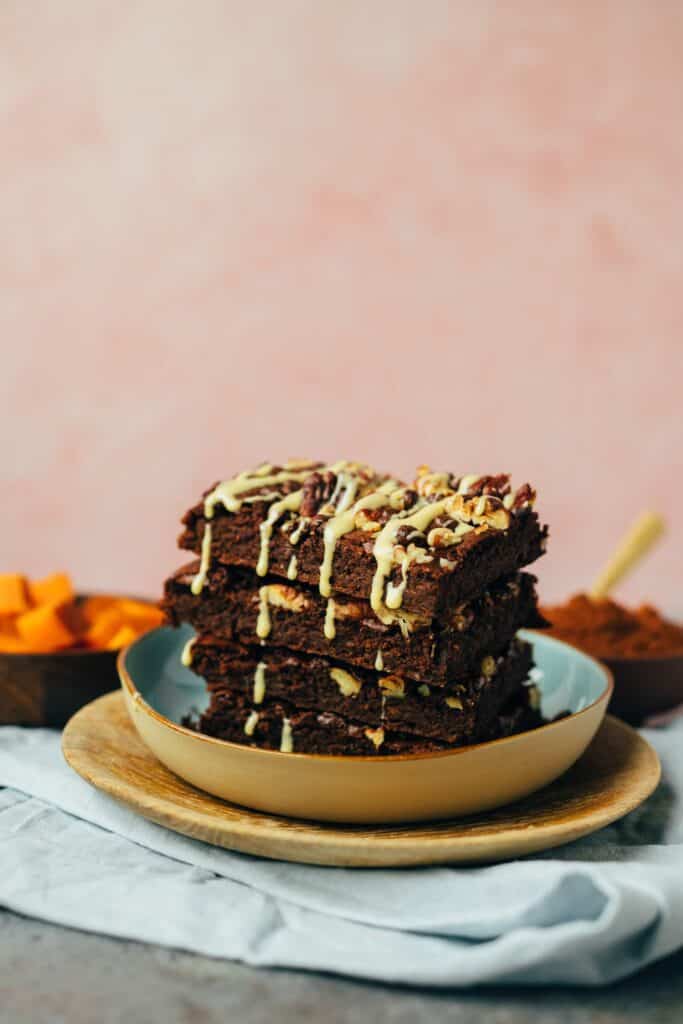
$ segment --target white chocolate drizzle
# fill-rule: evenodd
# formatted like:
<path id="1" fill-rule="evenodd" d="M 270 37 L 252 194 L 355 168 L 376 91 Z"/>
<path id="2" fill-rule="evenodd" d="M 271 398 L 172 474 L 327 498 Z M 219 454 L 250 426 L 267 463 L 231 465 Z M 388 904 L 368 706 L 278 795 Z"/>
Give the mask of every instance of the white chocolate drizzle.
<path id="1" fill-rule="evenodd" d="M 201 592 L 205 584 L 210 564 L 212 533 L 212 528 L 210 523 L 205 521 L 201 547 L 200 567 L 198 572 L 193 579 L 190 588 L 193 595 L 198 596 Z"/>
<path id="2" fill-rule="evenodd" d="M 324 624 L 324 634 L 327 640 L 334 640 L 336 636 L 335 617 L 335 604 L 334 599 L 330 597 L 327 602 Z"/>
<path id="3" fill-rule="evenodd" d="M 384 625 L 398 624 L 405 638 L 411 632 L 414 617 L 401 612 L 411 565 L 434 560 L 431 549 L 455 545 L 471 530 L 507 529 L 515 499 L 511 493 L 504 496 L 484 494 L 483 478 L 475 473 L 460 477 L 455 487 L 451 474 L 431 472 L 428 467 L 419 467 L 416 483 L 417 499 L 411 508 L 405 509 L 406 489 L 397 479 L 383 477 L 383 483 L 377 487 L 378 476 L 367 465 L 343 460 L 327 465 L 292 459 L 281 468 L 266 463 L 218 484 L 204 499 L 204 528 L 199 569 L 191 584 L 192 594 L 199 595 L 205 585 L 211 561 L 211 520 L 219 503 L 228 513 L 238 512 L 244 503 L 272 503 L 260 525 L 260 547 L 255 572 L 262 577 L 268 573 L 272 535 L 278 520 L 287 517 L 281 531 L 295 547 L 311 519 L 300 514 L 307 478 L 314 473 L 337 476 L 330 497 L 316 512 L 316 520 L 327 518 L 322 532 L 323 554 L 318 583 L 320 594 L 328 599 L 325 617 L 325 636 L 331 641 L 335 636 L 335 605 L 331 599 L 334 556 L 339 539 L 357 528 L 376 534 L 373 550 L 376 565 L 369 600 L 374 613 Z M 261 587 L 257 634 L 263 643 L 271 628 L 267 594 Z M 359 513 L 389 506 L 391 515 L 383 525 L 367 515 L 356 521 Z M 442 515 L 457 521 L 457 527 L 438 527 L 430 540 L 428 527 Z M 289 580 L 297 579 L 298 561 L 293 554 L 285 571 Z M 450 569 L 457 564 L 452 559 L 439 558 L 440 568 Z M 408 528 L 405 539 L 397 540 L 402 527 Z"/>
<path id="4" fill-rule="evenodd" d="M 261 704 L 264 700 L 266 689 L 266 674 L 267 664 L 264 662 L 259 662 L 255 670 L 253 686 L 253 704 Z"/>
<path id="5" fill-rule="evenodd" d="M 357 478 L 352 478 L 335 513 L 326 524 L 323 533 L 324 554 L 319 577 L 319 590 L 322 596 L 329 597 L 331 590 L 331 580 L 334 555 L 337 543 L 340 538 L 354 529 L 356 516 L 360 511 L 380 508 L 389 504 L 392 493 L 399 489 L 399 484 L 393 480 L 386 481 L 378 490 L 361 498 L 349 507 L 347 496 L 355 497 L 359 482 Z"/>
<path id="6" fill-rule="evenodd" d="M 384 663 L 381 648 L 378 648 L 374 665 L 375 670 L 380 671 L 384 670 Z"/>
<path id="7" fill-rule="evenodd" d="M 370 601 L 373 611 L 385 625 L 397 621 L 396 611 L 401 607 L 411 564 L 431 560 L 432 556 L 414 543 L 409 543 L 407 549 L 397 543 L 398 532 L 403 527 L 413 531 L 408 537 L 427 534 L 431 523 L 440 516 L 447 515 L 459 521 L 457 527 L 449 533 L 449 545 L 459 543 L 473 528 L 472 522 L 481 524 L 478 529 L 489 529 L 486 513 L 488 499 L 486 495 L 479 496 L 468 504 L 463 496 L 479 478 L 473 475 L 461 478 L 457 493 L 452 492 L 440 499 L 428 501 L 421 497 L 411 511 L 397 513 L 388 520 L 376 536 L 373 551 L 376 563 L 376 569 L 372 583 Z M 396 564 L 400 565 L 401 573 L 399 583 L 389 579 Z M 495 528 L 506 528 L 510 515 L 501 508 L 504 526 L 494 522 Z M 436 475 L 435 487 L 442 487 L 442 475 Z M 405 628 L 399 618 L 399 624 L 405 637 Z"/>
<path id="8" fill-rule="evenodd" d="M 275 473 L 271 473 L 273 466 L 265 465 L 254 471 L 247 471 L 239 474 L 233 478 L 219 483 L 204 500 L 204 515 L 207 520 L 213 518 L 214 510 L 217 504 L 222 504 L 227 512 L 238 512 L 246 498 L 241 496 L 254 489 L 275 486 L 285 483 L 296 482 L 302 482 L 313 470 L 312 466 L 294 471 L 285 469 Z M 264 499 L 264 495 L 253 495 L 248 498 L 256 502 Z"/>
<path id="9" fill-rule="evenodd" d="M 398 514 L 389 519 L 377 536 L 373 549 L 377 567 L 373 579 L 370 597 L 371 606 L 378 618 L 385 624 L 391 624 L 396 618 L 391 612 L 401 606 L 409 565 L 413 558 L 407 552 L 402 567 L 402 581 L 389 592 L 385 603 L 385 585 L 394 565 L 396 538 L 399 529 L 403 526 L 415 529 L 423 533 L 435 518 L 444 513 L 452 495 L 439 501 L 424 504 L 415 511 L 411 511 L 409 515 Z M 414 547 L 413 551 L 420 550 Z M 387 604 L 390 599 L 392 604 Z"/>
<path id="10" fill-rule="evenodd" d="M 285 717 L 282 722 L 282 726 L 280 748 L 281 752 L 289 753 L 293 752 L 293 732 L 290 720 Z"/>
<path id="11" fill-rule="evenodd" d="M 361 467 L 357 464 L 342 460 L 333 464 L 316 468 L 313 464 L 294 459 L 277 473 L 270 464 L 264 464 L 253 471 L 246 471 L 229 480 L 219 483 L 206 497 L 204 503 L 205 530 L 202 546 L 202 566 L 192 585 L 194 594 L 199 594 L 204 584 L 210 559 L 211 532 L 207 530 L 217 504 L 222 504 L 227 512 L 238 512 L 244 502 L 273 501 L 267 515 L 260 525 L 260 549 L 256 569 L 257 576 L 265 576 L 268 572 L 272 532 L 277 521 L 288 512 L 298 512 L 303 500 L 303 488 L 292 491 L 276 500 L 277 492 L 267 491 L 261 494 L 252 495 L 248 493 L 253 490 L 291 483 L 303 483 L 310 474 L 315 472 L 336 474 L 338 488 L 341 480 L 346 489 L 341 504 L 351 502 L 361 481 L 354 474 Z M 303 516 L 289 535 L 290 543 L 295 545 L 298 541 L 306 520 Z"/>
<path id="12" fill-rule="evenodd" d="M 269 565 L 270 542 L 274 525 L 286 512 L 291 511 L 295 512 L 300 508 L 303 497 L 303 490 L 294 491 L 272 505 L 267 516 L 260 524 L 260 551 L 256 569 L 257 576 L 266 576 Z"/>
<path id="13" fill-rule="evenodd" d="M 308 517 L 301 516 L 298 522 L 289 535 L 290 545 L 295 546 L 298 542 L 305 527 L 308 521 Z"/>
<path id="14" fill-rule="evenodd" d="M 248 736 L 252 736 L 254 732 L 259 719 L 259 715 L 258 712 L 252 710 L 245 722 L 244 729 L 244 733 Z"/>
<path id="15" fill-rule="evenodd" d="M 189 668 L 192 664 L 193 654 L 193 648 L 196 642 L 197 637 L 191 637 L 184 645 L 181 655 L 181 664 L 185 667 Z"/>
<path id="16" fill-rule="evenodd" d="M 331 677 L 338 687 L 341 694 L 345 697 L 356 697 L 361 689 L 361 682 L 355 677 L 345 670 L 338 668 L 334 668 L 329 671 Z"/>
<path id="17" fill-rule="evenodd" d="M 269 603 L 269 589 L 267 584 L 259 588 L 259 609 L 256 627 L 256 634 L 259 639 L 265 640 L 271 632 L 271 621 Z"/>

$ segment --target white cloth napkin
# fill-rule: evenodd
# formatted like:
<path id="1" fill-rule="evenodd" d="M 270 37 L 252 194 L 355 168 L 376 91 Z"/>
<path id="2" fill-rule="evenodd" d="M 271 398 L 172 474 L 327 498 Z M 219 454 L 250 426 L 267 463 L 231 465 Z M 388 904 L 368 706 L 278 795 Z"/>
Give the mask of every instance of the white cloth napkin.
<path id="1" fill-rule="evenodd" d="M 649 801 L 622 821 L 586 839 L 541 856 L 491 867 L 364 870 L 320 868 L 270 861 L 221 850 L 153 825 L 89 786 L 67 767 L 61 756 L 59 734 L 46 730 L 0 729 L 0 795 L 0 906 L 59 924 L 262 965 L 326 971 L 389 982 L 435 986 L 466 986 L 489 983 L 602 985 L 629 974 L 683 945 L 683 717 L 664 729 L 645 731 L 663 762 L 663 782 Z"/>

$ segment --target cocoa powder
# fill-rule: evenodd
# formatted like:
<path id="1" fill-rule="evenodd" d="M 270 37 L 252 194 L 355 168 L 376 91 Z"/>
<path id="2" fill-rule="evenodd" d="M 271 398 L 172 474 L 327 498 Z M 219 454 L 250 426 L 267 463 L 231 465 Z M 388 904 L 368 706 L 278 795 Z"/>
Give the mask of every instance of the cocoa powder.
<path id="1" fill-rule="evenodd" d="M 585 594 L 577 594 L 563 604 L 542 608 L 542 614 L 551 623 L 550 634 L 568 642 L 599 658 L 622 658 L 672 655 L 683 654 L 683 626 L 665 619 L 654 606 L 645 604 L 636 609 L 629 609 L 609 599 L 594 600 Z"/>

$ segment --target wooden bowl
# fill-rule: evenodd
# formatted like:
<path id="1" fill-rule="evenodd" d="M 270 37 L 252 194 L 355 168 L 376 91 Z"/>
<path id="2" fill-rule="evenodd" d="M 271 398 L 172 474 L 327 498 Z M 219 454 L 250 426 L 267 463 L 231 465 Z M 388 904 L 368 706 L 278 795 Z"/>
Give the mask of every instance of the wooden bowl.
<path id="1" fill-rule="evenodd" d="M 632 724 L 640 724 L 647 717 L 670 710 L 683 703 L 683 655 L 671 655 L 601 659 L 614 675 L 614 690 L 609 709 L 611 713 Z"/>
<path id="2" fill-rule="evenodd" d="M 84 648 L 74 648 L 52 653 L 0 653 L 0 725 L 41 726 L 61 729 L 75 712 L 94 699 L 117 688 L 119 684 L 116 662 L 118 650 L 92 650 Z M 91 595 L 79 594 L 76 600 L 81 601 Z"/>

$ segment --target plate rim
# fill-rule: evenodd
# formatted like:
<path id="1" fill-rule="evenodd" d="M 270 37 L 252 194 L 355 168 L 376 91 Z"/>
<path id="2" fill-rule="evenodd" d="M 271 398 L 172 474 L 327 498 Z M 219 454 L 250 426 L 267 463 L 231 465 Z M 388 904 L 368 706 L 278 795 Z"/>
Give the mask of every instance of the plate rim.
<path id="1" fill-rule="evenodd" d="M 257 750 L 261 754 L 280 759 L 283 752 L 259 747 L 256 748 L 207 735 L 188 728 L 167 718 L 148 703 L 136 686 L 126 664 L 127 656 L 135 647 L 160 630 L 173 627 L 161 626 L 142 635 L 118 653 L 116 665 L 122 689 L 126 691 L 132 700 L 161 725 L 200 742 L 227 747 L 234 751 Z M 519 733 L 477 743 L 435 751 L 386 755 L 349 755 L 309 753 L 293 751 L 284 756 L 303 760 L 347 763 L 350 759 L 355 763 L 377 762 L 384 763 L 413 761 L 451 757 L 481 749 L 513 743 L 524 733 Z M 573 720 L 594 709 L 603 702 L 608 706 L 614 692 L 614 674 L 608 666 L 576 646 L 536 630 L 519 630 L 520 634 L 533 634 L 551 645 L 567 649 L 592 663 L 604 679 L 604 686 L 599 695 L 583 708 L 562 718 L 547 722 L 532 731 L 536 733 L 560 727 L 569 720 Z"/>

